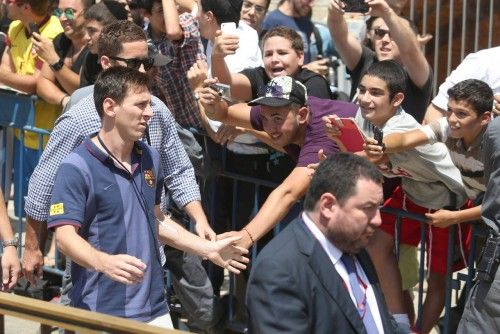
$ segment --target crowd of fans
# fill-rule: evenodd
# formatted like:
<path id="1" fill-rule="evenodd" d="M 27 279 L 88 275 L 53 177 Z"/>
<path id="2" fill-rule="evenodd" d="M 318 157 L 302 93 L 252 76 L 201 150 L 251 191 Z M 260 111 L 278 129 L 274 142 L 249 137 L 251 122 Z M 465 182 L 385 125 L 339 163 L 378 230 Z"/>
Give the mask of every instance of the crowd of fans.
<path id="1" fill-rule="evenodd" d="M 35 103 L 34 126 L 51 132 L 50 137 L 2 129 L 6 156 L 6 183 L 0 197 L 0 236 L 3 241 L 2 274 L 4 291 L 12 290 L 22 273 L 33 285 L 42 277 L 44 264 L 64 268 L 60 303 L 173 329 L 167 302 L 163 267 L 171 271 L 174 290 L 185 311 L 191 331 L 221 334 L 227 317 L 221 291 L 225 269 L 237 275 L 237 315 L 254 333 L 410 332 L 429 333 L 436 324 L 444 306 L 450 230 L 455 232 L 453 271 L 466 267 L 472 234 L 471 223 L 477 223 L 491 235 L 483 244 L 494 249 L 493 256 L 478 259 L 478 292 L 500 283 L 488 261 L 499 264 L 498 207 L 490 182 L 498 182 L 494 115 L 500 112 L 500 72 L 494 61 L 500 57 L 500 46 L 468 55 L 432 96 L 433 71 L 420 47 L 432 37 L 419 35 L 413 23 L 401 15 L 404 1 L 365 0 L 365 13 L 349 11 L 353 1 L 330 0 L 326 26 L 312 22 L 313 0 L 281 0 L 269 14 L 270 0 L 8 0 L 2 5 L 10 24 L 1 39 L 0 83 L 3 88 L 39 96 Z M 416 247 L 420 242 L 420 222 L 405 217 L 399 235 L 394 215 L 379 212 L 379 206 L 408 211 L 426 217 L 427 293 L 420 319 L 415 318 L 410 289 L 417 283 Z M 491 297 L 488 312 L 471 297 L 458 331 L 466 333 L 473 327 L 489 331 L 500 328 L 497 298 Z M 5 205 L 10 194 L 11 169 L 24 180 L 14 184 L 14 194 L 27 195 L 14 212 L 27 220 L 23 257 L 20 262 L 15 248 L 19 243 L 10 226 Z M 338 56 L 350 74 L 351 90 L 339 95 L 332 56 Z M 219 175 L 222 170 L 279 184 L 272 190 Z M 279 223 L 294 221 L 274 240 L 269 232 Z M 264 249 L 253 265 L 246 254 L 253 245 Z M 56 245 L 65 257 L 59 262 L 54 261 Z M 483 160 L 484 134 L 490 154 Z M 204 258 L 221 268 L 207 270 Z M 402 243 L 400 255 L 395 253 L 396 238 Z M 194 234 L 183 224 L 190 221 Z M 355 140 L 364 144 L 352 150 Z"/>

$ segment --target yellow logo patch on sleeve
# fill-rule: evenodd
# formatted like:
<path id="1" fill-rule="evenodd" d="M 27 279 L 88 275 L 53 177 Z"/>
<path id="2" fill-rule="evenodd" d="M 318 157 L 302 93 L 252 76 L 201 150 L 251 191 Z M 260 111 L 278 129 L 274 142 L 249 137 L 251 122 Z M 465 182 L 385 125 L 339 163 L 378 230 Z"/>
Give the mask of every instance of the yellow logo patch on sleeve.
<path id="1" fill-rule="evenodd" d="M 55 203 L 57 204 L 52 204 L 50 208 L 50 216 L 57 215 L 65 214 L 64 213 L 64 203 Z"/>

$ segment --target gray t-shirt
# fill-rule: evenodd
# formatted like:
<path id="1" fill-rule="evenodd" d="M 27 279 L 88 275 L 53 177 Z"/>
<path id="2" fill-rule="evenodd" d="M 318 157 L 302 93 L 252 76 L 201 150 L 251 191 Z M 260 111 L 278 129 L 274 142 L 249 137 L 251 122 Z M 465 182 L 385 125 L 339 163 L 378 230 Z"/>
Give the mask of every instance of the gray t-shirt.
<path id="1" fill-rule="evenodd" d="M 426 135 L 430 143 L 444 142 L 449 150 L 452 161 L 461 173 L 466 192 L 469 198 L 474 201 L 482 195 L 486 189 L 484 177 L 484 166 L 481 157 L 482 150 L 481 148 L 484 131 L 480 133 L 469 147 L 466 148 L 461 138 L 453 138 L 449 136 L 450 128 L 446 116 L 422 127 L 422 130 Z"/>
<path id="2" fill-rule="evenodd" d="M 440 209 L 444 207 L 453 207 L 457 208 L 463 205 L 467 198 L 460 172 L 453 163 L 446 147 L 443 143 L 437 143 L 420 146 L 403 152 L 387 154 L 391 163 L 380 168 L 385 177 L 402 177 L 402 186 L 406 195 L 416 204 L 431 209 Z M 400 108 L 385 124 L 382 128 L 384 136 L 393 133 L 401 133 L 423 127 L 413 117 Z M 363 118 L 359 109 L 355 119 L 366 136 L 373 137 L 372 124 Z"/>

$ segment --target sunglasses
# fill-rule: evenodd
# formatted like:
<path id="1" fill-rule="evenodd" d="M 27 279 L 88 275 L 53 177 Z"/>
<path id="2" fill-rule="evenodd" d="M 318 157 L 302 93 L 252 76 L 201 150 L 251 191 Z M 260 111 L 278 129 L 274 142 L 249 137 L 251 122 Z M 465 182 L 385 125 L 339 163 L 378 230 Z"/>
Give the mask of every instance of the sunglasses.
<path id="1" fill-rule="evenodd" d="M 139 70 L 141 63 L 144 67 L 144 70 L 147 71 L 151 69 L 153 67 L 154 63 L 154 59 L 150 57 L 144 58 L 135 58 L 127 59 L 119 57 L 113 56 L 109 56 L 110 59 L 118 61 L 122 61 L 125 62 L 127 67 L 135 70 Z"/>
<path id="2" fill-rule="evenodd" d="M 383 38 L 387 33 L 390 39 L 391 38 L 390 31 L 388 30 L 383 29 L 379 28 L 375 28 L 374 31 L 375 35 L 380 38 Z"/>
<path id="3" fill-rule="evenodd" d="M 68 20 L 73 20 L 75 16 L 74 9 L 70 8 L 60 9 L 62 8 L 56 8 L 54 11 L 54 15 L 59 18 L 61 17 L 63 13 Z"/>
<path id="4" fill-rule="evenodd" d="M 243 1 L 242 8 L 247 11 L 252 10 L 250 9 L 254 8 L 256 14 L 264 14 L 266 10 L 266 8 L 259 5 L 254 4 L 248 1 Z"/>

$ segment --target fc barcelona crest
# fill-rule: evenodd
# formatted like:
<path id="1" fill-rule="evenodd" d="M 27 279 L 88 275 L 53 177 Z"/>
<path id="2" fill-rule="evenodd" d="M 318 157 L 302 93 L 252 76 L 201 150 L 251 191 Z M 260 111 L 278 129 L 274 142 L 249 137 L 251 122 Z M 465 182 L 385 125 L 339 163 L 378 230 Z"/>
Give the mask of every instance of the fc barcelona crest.
<path id="1" fill-rule="evenodd" d="M 153 170 L 149 169 L 144 171 L 144 178 L 147 185 L 151 187 L 154 187 L 155 183 L 155 176 Z"/>

